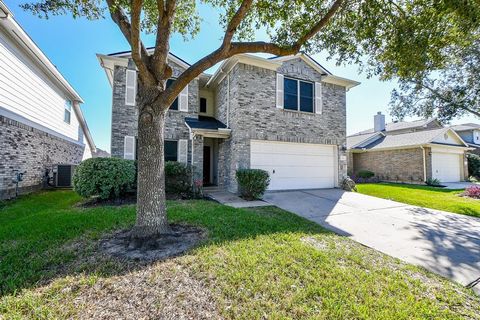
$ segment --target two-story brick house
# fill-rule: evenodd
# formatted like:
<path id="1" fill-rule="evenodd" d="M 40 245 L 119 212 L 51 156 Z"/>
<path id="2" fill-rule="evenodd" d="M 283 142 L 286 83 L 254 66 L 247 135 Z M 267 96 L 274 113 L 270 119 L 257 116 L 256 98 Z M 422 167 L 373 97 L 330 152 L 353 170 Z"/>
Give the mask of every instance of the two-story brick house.
<path id="1" fill-rule="evenodd" d="M 259 168 L 269 171 L 271 178 L 270 190 L 317 188 L 328 188 L 337 186 L 346 173 L 347 168 L 346 149 L 346 92 L 359 83 L 335 76 L 308 56 L 301 53 L 297 56 L 266 58 L 245 54 L 226 59 L 213 75 L 203 74 L 189 84 L 181 93 L 168 112 L 165 133 L 165 159 L 192 164 L 197 179 L 202 179 L 205 185 L 217 185 L 233 191 L 238 190 L 234 172 L 240 168 Z M 129 89 L 135 81 L 126 78 L 136 76 L 128 68 L 130 52 L 97 56 L 106 73 L 113 91 L 111 152 L 112 156 L 135 159 L 135 138 L 137 130 L 137 109 L 133 103 L 135 90 Z M 175 55 L 169 54 L 169 63 L 173 70 L 173 81 L 190 65 Z"/>

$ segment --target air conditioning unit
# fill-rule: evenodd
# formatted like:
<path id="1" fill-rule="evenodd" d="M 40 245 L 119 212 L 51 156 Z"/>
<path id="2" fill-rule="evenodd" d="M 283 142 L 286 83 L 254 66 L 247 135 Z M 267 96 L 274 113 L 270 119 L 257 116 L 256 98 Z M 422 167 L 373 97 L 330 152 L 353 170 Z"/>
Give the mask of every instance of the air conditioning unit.
<path id="1" fill-rule="evenodd" d="M 72 187 L 72 183 L 74 171 L 76 167 L 76 165 L 64 164 L 58 164 L 53 167 L 53 171 L 55 187 L 60 187 L 67 188 Z"/>

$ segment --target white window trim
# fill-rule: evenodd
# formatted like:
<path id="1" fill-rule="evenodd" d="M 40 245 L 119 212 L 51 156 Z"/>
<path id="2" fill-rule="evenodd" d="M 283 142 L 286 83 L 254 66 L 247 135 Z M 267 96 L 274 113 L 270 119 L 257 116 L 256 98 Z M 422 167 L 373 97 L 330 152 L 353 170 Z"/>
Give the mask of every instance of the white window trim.
<path id="1" fill-rule="evenodd" d="M 285 106 L 285 102 L 284 100 L 283 106 L 284 110 L 290 111 L 294 111 L 315 114 L 315 96 L 315 82 L 303 80 L 286 76 L 284 76 L 284 82 L 286 78 L 287 79 L 297 81 L 297 110 L 290 109 L 286 109 Z M 302 82 L 307 83 L 312 85 L 312 112 L 308 111 L 304 111 L 300 110 L 300 82 Z M 283 93 L 285 98 L 285 84 L 284 89 Z"/>
<path id="2" fill-rule="evenodd" d="M 71 124 L 72 109 L 73 103 L 71 100 L 67 99 L 66 98 L 64 105 L 64 123 L 69 124 Z M 69 114 L 69 122 L 65 121 L 65 115 L 67 111 Z M 66 107 L 69 106 L 69 108 Z"/>

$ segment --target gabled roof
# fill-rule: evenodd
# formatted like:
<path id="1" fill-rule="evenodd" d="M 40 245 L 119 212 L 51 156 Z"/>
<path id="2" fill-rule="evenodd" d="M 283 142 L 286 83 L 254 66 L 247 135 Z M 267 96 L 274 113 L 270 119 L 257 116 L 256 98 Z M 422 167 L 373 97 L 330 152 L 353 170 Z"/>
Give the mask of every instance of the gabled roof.
<path id="1" fill-rule="evenodd" d="M 373 133 L 369 133 L 361 135 L 356 135 L 347 137 L 347 149 L 350 149 L 355 148 L 364 144 L 378 136 L 378 138 L 385 135 L 383 133 L 379 132 L 375 132 Z"/>
<path id="2" fill-rule="evenodd" d="M 385 132 L 391 132 L 408 129 L 420 128 L 424 128 L 429 124 L 432 122 L 437 121 L 437 118 L 433 117 L 431 118 L 413 121 L 402 121 L 387 123 L 385 127 Z M 375 132 L 373 128 L 359 132 L 353 135 L 362 135 Z"/>
<path id="3" fill-rule="evenodd" d="M 416 147 L 434 144 L 467 148 L 468 146 L 451 128 L 439 128 L 441 129 L 436 129 L 412 132 L 394 135 L 382 135 L 368 144 L 361 147 L 354 147 L 350 150 L 371 150 L 394 149 L 400 149 L 412 147 Z M 438 142 L 438 138 L 447 133 L 449 133 L 457 138 L 460 144 L 444 143 Z M 357 146 L 362 144 L 358 143 Z M 351 137 L 346 139 L 353 138 Z"/>
<path id="4" fill-rule="evenodd" d="M 187 68 L 192 65 L 190 64 L 178 56 L 170 52 L 169 51 L 168 58 L 181 66 L 185 68 Z M 131 52 L 129 49 L 128 51 L 124 51 L 108 54 L 108 56 L 117 57 L 131 57 Z M 155 47 L 148 47 L 146 49 L 148 53 L 149 54 L 153 54 Z"/>
<path id="5" fill-rule="evenodd" d="M 319 63 L 311 57 L 308 55 L 304 53 L 300 53 L 296 55 L 284 56 L 277 56 L 269 58 L 270 60 L 284 62 L 299 58 L 301 59 L 311 67 L 321 74 L 324 75 L 332 75 L 332 73 L 325 68 Z"/>
<path id="6" fill-rule="evenodd" d="M 466 123 L 468 124 L 455 125 L 451 126 L 452 129 L 456 131 L 466 131 L 480 129 L 480 124 L 470 123 Z"/>

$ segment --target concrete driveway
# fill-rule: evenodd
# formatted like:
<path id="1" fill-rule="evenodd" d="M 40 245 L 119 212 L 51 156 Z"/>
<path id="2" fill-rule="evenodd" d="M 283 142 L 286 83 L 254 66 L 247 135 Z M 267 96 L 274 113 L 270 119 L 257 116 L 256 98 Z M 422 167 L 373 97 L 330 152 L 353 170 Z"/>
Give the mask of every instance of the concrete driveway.
<path id="1" fill-rule="evenodd" d="M 420 266 L 458 282 L 463 285 L 467 285 L 480 277 L 480 219 L 431 209 L 422 208 L 351 192 L 346 192 L 336 189 L 271 192 L 265 194 L 264 200 L 276 206 L 299 215 L 317 223 L 337 233 L 348 236 L 361 243 L 392 256 Z M 480 293 L 480 283 L 474 289 Z"/>

